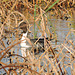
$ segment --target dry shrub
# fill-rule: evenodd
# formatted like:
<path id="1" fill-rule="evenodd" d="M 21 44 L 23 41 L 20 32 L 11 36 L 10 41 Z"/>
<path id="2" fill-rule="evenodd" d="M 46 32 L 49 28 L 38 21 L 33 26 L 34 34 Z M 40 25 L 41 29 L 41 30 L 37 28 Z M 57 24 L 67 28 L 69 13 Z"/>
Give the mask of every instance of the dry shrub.
<path id="1" fill-rule="evenodd" d="M 41 6 L 42 2 L 43 1 L 40 0 L 41 5 L 40 3 L 39 8 L 36 8 L 36 12 L 37 14 L 35 16 L 36 19 L 34 20 L 34 15 L 33 14 L 35 9 L 34 8 L 34 1 L 32 5 L 31 3 L 27 1 L 27 2 L 23 0 L 17 1 L 18 0 L 8 1 L 8 0 L 4 2 L 3 1 L 0 3 L 1 7 L 0 5 L 0 74 L 5 74 L 9 75 L 11 74 L 15 75 L 19 74 L 22 75 L 26 74 L 31 75 L 49 75 L 53 74 L 60 75 L 58 74 L 66 75 L 67 73 L 67 68 L 69 68 L 70 69 L 72 74 L 74 75 L 75 69 L 75 59 L 74 61 L 75 55 L 74 57 L 75 51 L 75 40 L 70 40 L 69 35 L 70 37 L 70 34 L 75 37 L 74 35 L 75 31 L 75 30 L 70 30 L 65 38 L 64 42 L 60 45 L 54 45 L 54 48 L 53 45 L 50 43 L 53 42 L 46 39 L 46 34 L 50 36 L 47 37 L 50 39 L 55 39 L 50 31 L 49 27 L 47 27 L 48 21 L 45 11 L 49 6 L 49 5 L 54 2 L 49 2 L 49 4 L 46 0 L 44 1 L 43 2 L 47 4 L 47 5 L 43 6 L 46 7 L 43 9 Z M 39 32 L 41 32 L 41 37 L 38 38 L 38 40 L 33 44 L 31 49 L 29 50 L 27 50 L 27 56 L 25 57 L 24 58 L 21 54 L 20 44 L 21 42 L 20 38 L 22 37 L 20 35 L 22 31 L 19 28 L 15 29 L 14 28 L 19 26 L 17 25 L 24 21 L 29 25 L 29 31 L 32 26 L 35 30 L 34 26 L 34 22 L 35 20 L 35 24 L 37 27 Z M 42 36 L 43 38 L 44 36 L 44 52 L 40 53 L 37 51 L 39 54 L 36 55 L 34 51 L 34 47 L 33 47 Z M 65 4 L 63 3 L 68 0 L 60 1 L 55 7 L 54 7 L 52 8 L 56 11 L 54 12 L 57 13 L 56 9 L 59 9 L 60 12 L 61 10 L 65 13 L 66 13 L 66 10 L 68 14 L 68 10 L 66 9 L 62 10 L 63 7 L 65 8 L 63 4 L 62 6 L 61 3 Z M 29 38 L 26 38 L 26 39 L 31 45 L 31 42 Z M 42 21 L 40 23 L 40 25 L 38 25 L 38 21 Z M 35 32 L 34 31 L 30 32 L 34 35 Z M 60 10 L 58 6 L 58 8 L 56 8 L 59 4 L 60 8 Z M 38 33 L 37 31 L 36 33 Z M 33 36 L 32 38 L 34 38 Z M 73 1 L 74 3 L 74 0 Z M 38 48 L 37 49 L 38 51 Z"/>

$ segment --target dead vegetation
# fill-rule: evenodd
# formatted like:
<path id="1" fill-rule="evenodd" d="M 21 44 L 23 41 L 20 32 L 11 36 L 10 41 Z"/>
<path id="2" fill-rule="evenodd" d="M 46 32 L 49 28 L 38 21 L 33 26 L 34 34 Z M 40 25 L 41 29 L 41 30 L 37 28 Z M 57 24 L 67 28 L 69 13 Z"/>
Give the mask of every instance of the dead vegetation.
<path id="1" fill-rule="evenodd" d="M 27 0 L 16 0 L 11 1 L 8 0 L 4 0 L 0 2 L 0 74 L 15 75 L 26 75 L 24 74 L 31 75 L 65 75 L 69 73 L 68 71 L 67 73 L 67 68 L 70 69 L 71 74 L 74 75 L 75 73 L 75 55 L 74 57 L 75 51 L 75 42 L 74 38 L 73 40 L 70 39 L 70 35 L 75 38 L 75 30 L 71 29 L 65 37 L 64 42 L 59 45 L 54 45 L 54 47 L 51 43 L 53 42 L 51 41 L 46 40 L 46 34 L 48 35 L 48 39 L 54 39 L 56 44 L 57 40 L 57 36 L 54 34 L 51 34 L 54 33 L 55 33 L 55 30 L 53 26 L 52 31 L 52 33 L 51 32 L 49 28 L 47 27 L 48 21 L 49 21 L 47 16 L 47 12 L 53 14 L 52 12 L 54 12 L 54 16 L 55 15 L 60 18 L 63 19 L 71 17 L 72 16 L 68 13 L 75 13 L 71 11 L 71 10 L 75 9 L 75 1 L 73 0 L 61 0 L 57 3 L 47 11 L 48 8 L 54 3 L 55 3 L 55 0 L 37 0 L 36 1 L 37 6 L 35 5 L 35 1 L 33 0 L 33 3 Z M 34 51 L 34 49 L 32 46 L 31 50 L 27 50 L 27 57 L 22 57 L 20 49 L 20 45 L 21 41 L 20 39 L 21 37 L 20 33 L 21 35 L 22 30 L 18 28 L 16 29 L 14 29 L 16 26 L 17 28 L 21 21 L 25 21 L 28 24 L 29 28 L 28 30 L 30 30 L 31 27 L 33 27 L 33 30 L 31 32 L 33 36 L 34 37 L 28 36 L 31 38 L 35 38 L 37 37 L 37 33 L 41 32 L 41 36 L 37 38 L 39 39 L 32 45 L 35 45 L 40 38 L 43 37 L 44 37 L 44 52 L 41 53 L 36 55 Z M 31 45 L 31 41 L 30 43 L 29 38 L 27 38 L 27 40 Z M 38 27 L 35 29 L 36 25 Z M 38 52 L 38 47 L 37 49 L 37 54 Z M 39 1 L 39 3 L 37 2 Z M 67 3 L 67 7 L 66 5 Z"/>

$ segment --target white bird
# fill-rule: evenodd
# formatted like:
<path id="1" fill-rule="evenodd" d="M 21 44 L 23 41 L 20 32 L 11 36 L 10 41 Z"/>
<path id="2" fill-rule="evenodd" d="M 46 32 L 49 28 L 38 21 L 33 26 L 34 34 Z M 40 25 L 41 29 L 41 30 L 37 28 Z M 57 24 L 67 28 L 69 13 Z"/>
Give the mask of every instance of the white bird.
<path id="1" fill-rule="evenodd" d="M 23 57 L 24 57 L 28 56 L 26 54 L 27 48 L 33 47 L 26 41 L 28 40 L 26 40 L 28 33 L 28 24 L 27 26 L 26 22 L 22 22 L 19 26 L 21 30 L 22 29 L 23 30 L 23 34 L 21 40 L 21 45 L 20 43 L 21 47 L 21 52 Z M 38 38 L 34 39 L 30 39 L 30 40 L 33 45 L 38 39 L 38 43 L 37 41 L 36 45 L 34 46 L 35 50 L 37 46 L 39 50 L 40 53 L 41 48 L 44 48 L 44 38 L 40 38 L 39 41 Z M 47 37 L 46 39 L 48 39 Z M 51 40 L 51 39 L 50 38 L 50 40 Z"/>
<path id="2" fill-rule="evenodd" d="M 21 41 L 20 46 L 21 44 L 21 52 L 23 57 L 24 57 L 28 56 L 26 54 L 27 48 L 32 47 L 28 45 L 27 45 L 26 41 L 27 42 L 26 40 L 28 32 L 27 28 L 28 30 L 28 26 L 26 22 L 21 22 L 23 23 L 20 23 L 19 27 L 21 27 L 19 28 L 23 30 Z"/>

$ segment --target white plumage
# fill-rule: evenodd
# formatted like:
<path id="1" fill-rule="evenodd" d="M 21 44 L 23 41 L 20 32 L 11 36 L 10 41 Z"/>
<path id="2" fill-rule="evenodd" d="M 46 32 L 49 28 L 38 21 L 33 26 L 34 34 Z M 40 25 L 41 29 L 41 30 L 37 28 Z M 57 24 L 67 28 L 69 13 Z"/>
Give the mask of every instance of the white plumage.
<path id="1" fill-rule="evenodd" d="M 21 40 L 21 45 L 20 43 L 21 47 L 21 52 L 23 57 L 26 57 L 26 49 L 30 47 L 30 46 L 26 44 L 26 40 L 27 34 L 28 32 L 24 33 L 23 34 Z"/>

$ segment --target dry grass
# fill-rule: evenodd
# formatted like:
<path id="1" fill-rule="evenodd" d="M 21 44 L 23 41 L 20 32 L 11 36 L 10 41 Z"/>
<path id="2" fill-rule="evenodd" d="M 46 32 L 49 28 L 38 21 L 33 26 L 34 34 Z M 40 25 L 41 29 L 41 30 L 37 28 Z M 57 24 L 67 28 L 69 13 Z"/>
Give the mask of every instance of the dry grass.
<path id="1" fill-rule="evenodd" d="M 52 34 L 47 26 L 48 20 L 45 10 L 49 7 L 50 7 L 51 4 L 55 2 L 55 0 L 53 2 L 45 0 L 43 1 L 41 0 L 36 0 L 36 4 L 38 4 L 38 6 L 36 6 L 36 10 L 35 8 L 34 10 L 35 4 L 34 0 L 33 0 L 33 4 L 30 2 L 22 0 L 16 0 L 11 1 L 7 0 L 8 1 L 3 0 L 5 1 L 1 1 L 0 6 L 0 74 L 2 74 L 4 73 L 8 75 L 26 75 L 24 74 L 33 75 L 54 75 L 52 74 L 61 75 L 66 75 L 67 73 L 67 68 L 69 68 L 71 72 L 72 75 L 74 75 L 75 73 L 75 55 L 74 57 L 75 51 L 75 40 L 72 40 L 68 37 L 71 35 L 75 37 L 74 32 L 75 34 L 75 30 L 73 30 L 71 29 L 66 36 L 64 40 L 64 42 L 59 45 L 54 45 L 54 47 L 51 45 L 52 41 L 50 41 L 46 40 L 46 34 L 47 34 L 49 39 L 56 39 L 58 37 L 53 37 L 53 34 Z M 20 22 L 24 21 L 29 25 L 29 31 L 31 27 L 33 27 L 33 31 L 31 32 L 33 35 L 32 39 L 33 37 L 34 39 L 36 35 L 38 31 L 34 31 L 35 27 L 34 29 L 34 22 L 37 27 L 39 31 L 40 33 L 41 31 L 41 37 L 44 37 L 44 49 L 45 51 L 40 54 L 35 55 L 34 48 L 33 46 L 32 46 L 31 50 L 27 50 L 27 55 L 26 57 L 22 57 L 20 49 L 20 46 L 21 40 L 18 40 L 21 38 L 20 33 L 21 35 L 21 30 L 19 29 L 13 29 L 18 26 Z M 60 0 L 59 4 L 58 2 L 54 7 L 51 8 L 53 9 L 55 13 L 53 13 L 58 15 L 55 16 L 57 16 L 62 17 L 63 15 L 68 14 L 69 17 L 69 10 L 70 6 L 73 6 L 75 2 L 70 0 L 67 2 L 67 0 Z M 72 5 L 68 5 L 68 6 L 66 9 L 64 5 L 66 1 L 67 4 L 68 3 L 72 2 Z M 26 38 L 26 39 L 31 45 L 31 42 L 29 38 Z M 56 14 L 58 13 L 58 9 L 60 13 L 61 10 L 62 12 L 63 10 L 63 14 L 59 13 L 60 14 Z M 37 41 L 33 44 L 34 46 L 36 43 L 40 37 L 39 37 Z M 53 32 L 55 32 L 54 26 L 53 28 Z M 39 1 L 39 3 L 37 2 Z M 44 7 L 43 5 L 44 3 Z M 39 21 L 39 25 L 38 23 Z M 35 32 L 35 36 L 34 35 Z"/>

